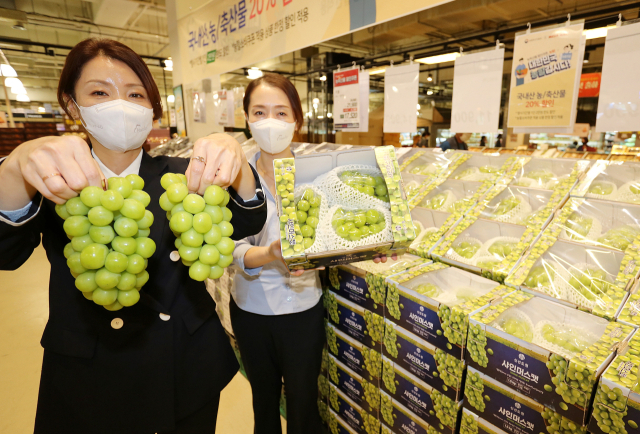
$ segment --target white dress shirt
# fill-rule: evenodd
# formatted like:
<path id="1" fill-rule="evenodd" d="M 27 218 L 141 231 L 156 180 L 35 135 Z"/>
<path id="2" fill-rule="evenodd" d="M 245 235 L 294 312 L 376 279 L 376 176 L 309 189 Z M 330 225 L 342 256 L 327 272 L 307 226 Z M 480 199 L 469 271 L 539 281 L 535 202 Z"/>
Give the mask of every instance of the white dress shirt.
<path id="1" fill-rule="evenodd" d="M 112 171 L 106 166 L 104 164 L 95 153 L 93 149 L 91 151 L 93 157 L 98 164 L 101 171 L 107 180 L 112 177 L 126 177 L 127 175 L 134 174 L 138 175 L 139 173 L 141 163 L 143 154 L 142 148 L 140 148 L 139 153 L 135 160 L 120 174 L 116 174 Z"/>
<path id="2" fill-rule="evenodd" d="M 260 246 L 268 247 L 273 241 L 279 240 L 280 234 L 280 225 L 275 200 L 264 179 L 260 176 L 261 185 L 265 186 L 264 192 L 267 203 L 267 220 L 261 232 L 256 235 L 237 241 L 234 253 L 234 266 L 238 271 L 235 275 L 231 292 L 237 305 L 242 309 L 248 312 L 264 315 L 280 315 L 301 312 L 309 309 L 317 304 L 322 294 L 318 271 L 306 272 L 301 276 L 297 277 L 291 275 L 285 265 L 279 260 L 274 261 L 257 268 L 246 268 L 244 262 L 245 253 L 253 247 Z M 250 159 L 250 163 L 255 167 L 260 154 L 258 153 Z"/>

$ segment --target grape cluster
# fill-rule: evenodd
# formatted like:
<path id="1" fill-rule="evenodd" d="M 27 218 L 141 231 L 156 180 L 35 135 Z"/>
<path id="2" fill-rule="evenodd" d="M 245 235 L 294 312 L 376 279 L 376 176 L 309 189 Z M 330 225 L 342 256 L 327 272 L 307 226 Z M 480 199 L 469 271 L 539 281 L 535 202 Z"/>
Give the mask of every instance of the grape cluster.
<path id="1" fill-rule="evenodd" d="M 413 288 L 412 289 L 420 294 L 430 298 L 434 298 L 440 295 L 442 291 L 439 287 L 431 283 L 422 283 Z"/>
<path id="2" fill-rule="evenodd" d="M 482 367 L 486 368 L 488 364 L 488 360 L 486 347 L 487 341 L 486 334 L 480 324 L 471 324 L 469 328 L 469 337 L 467 343 L 467 349 L 472 360 Z M 488 351 L 493 351 L 489 349 Z"/>
<path id="3" fill-rule="evenodd" d="M 623 309 L 618 317 L 618 321 L 623 321 L 632 324 L 637 325 L 640 320 L 640 316 L 637 315 L 640 313 L 640 291 L 630 295 L 628 299 L 625 304 Z"/>
<path id="4" fill-rule="evenodd" d="M 79 196 L 68 200 L 65 204 L 56 204 L 55 211 L 64 220 L 63 229 L 71 241 L 64 247 L 64 255 L 71 273 L 75 279 L 75 285 L 85 298 L 113 312 L 136 304 L 140 298 L 139 291 L 148 280 L 147 259 L 153 255 L 156 249 L 155 243 L 149 236 L 154 217 L 152 213 L 146 209 L 150 202 L 150 196 L 142 190 L 145 182 L 139 175 L 131 174 L 124 178 L 113 177 L 108 180 L 108 190 L 104 191 L 98 187 L 92 186 L 84 188 Z"/>
<path id="5" fill-rule="evenodd" d="M 366 412 L 362 410 L 361 415 L 363 419 L 363 425 L 364 429 L 367 434 L 380 434 L 380 423 L 377 417 Z"/>
<path id="6" fill-rule="evenodd" d="M 336 324 L 340 323 L 339 322 L 338 304 L 334 294 L 330 292 L 326 295 L 328 295 L 327 300 L 327 309 L 331 320 Z"/>
<path id="7" fill-rule="evenodd" d="M 483 396 L 484 390 L 484 383 L 482 379 L 480 374 L 476 372 L 468 372 L 466 381 L 465 390 L 464 394 L 470 405 L 480 412 L 484 412 L 485 408 L 485 404 Z"/>
<path id="8" fill-rule="evenodd" d="M 387 351 L 393 358 L 398 358 L 398 348 L 399 344 L 397 344 L 397 335 L 395 329 L 393 325 L 389 323 L 385 323 L 385 327 L 384 344 Z"/>
<path id="9" fill-rule="evenodd" d="M 297 218 L 298 215 L 296 210 L 294 193 L 295 183 L 295 166 L 293 157 L 274 161 L 274 169 L 276 186 L 276 194 L 280 197 L 283 211 L 280 217 L 280 236 L 282 248 L 282 254 L 284 258 L 289 258 L 303 253 L 304 247 L 304 238 L 301 233 L 301 228 Z"/>
<path id="10" fill-rule="evenodd" d="M 318 389 L 322 397 L 326 399 L 329 393 L 329 388 L 330 388 L 328 380 L 323 374 L 320 374 L 318 378 Z"/>
<path id="11" fill-rule="evenodd" d="M 465 412 L 462 416 L 461 426 L 460 430 L 460 434 L 478 434 L 478 425 L 476 420 L 474 416 Z"/>
<path id="12" fill-rule="evenodd" d="M 167 212 L 170 227 L 176 237 L 175 246 L 184 265 L 189 266 L 189 276 L 196 281 L 203 281 L 208 278 L 217 279 L 223 275 L 224 269 L 232 263 L 235 244 L 229 237 L 233 234 L 233 227 L 230 222 L 233 214 L 226 206 L 230 199 L 229 193 L 218 186 L 211 185 L 206 189 L 204 197 L 197 194 L 189 194 L 185 178 L 177 174 L 167 173 L 161 177 L 161 185 L 166 190 L 160 197 L 160 207 Z"/>
<path id="13" fill-rule="evenodd" d="M 416 237 L 415 227 L 412 223 L 412 218 L 407 204 L 405 203 L 392 204 L 390 208 L 391 214 L 391 220 L 393 224 L 394 240 L 397 242 L 404 242 L 410 240 L 414 240 Z"/>
<path id="14" fill-rule="evenodd" d="M 458 407 L 455 402 L 448 397 L 437 390 L 433 390 L 431 397 L 436 412 L 436 416 L 440 421 L 443 424 L 448 427 L 455 428 L 457 420 Z"/>
<path id="15" fill-rule="evenodd" d="M 397 383 L 395 379 L 395 372 L 393 363 L 387 360 L 383 360 L 382 378 L 386 387 L 392 394 L 396 394 L 396 387 Z"/>
<path id="16" fill-rule="evenodd" d="M 456 243 L 452 248 L 458 255 L 466 259 L 470 259 L 477 253 L 481 246 L 481 243 L 475 240 L 461 240 Z"/>
<path id="17" fill-rule="evenodd" d="M 372 409 L 378 409 L 380 406 L 380 389 L 376 386 L 365 379 L 362 379 L 362 385 L 366 401 Z"/>
<path id="18" fill-rule="evenodd" d="M 463 361 L 459 360 L 440 349 L 436 349 L 435 355 L 435 359 L 437 363 L 437 369 L 439 376 L 447 386 L 457 389 L 460 387 L 463 373 L 464 373 L 465 366 Z"/>
<path id="19" fill-rule="evenodd" d="M 367 310 L 365 310 L 364 315 L 366 326 L 367 332 L 371 339 L 375 342 L 382 342 L 384 334 L 384 318 L 381 316 Z"/>
<path id="20" fill-rule="evenodd" d="M 329 408 L 326 402 L 320 398 L 318 398 L 317 403 L 320 416 L 323 422 L 326 423 L 328 422 L 329 414 Z"/>
<path id="21" fill-rule="evenodd" d="M 586 434 L 587 431 L 585 427 L 580 426 L 550 409 L 546 408 L 541 413 L 546 425 L 547 434 Z"/>
<path id="22" fill-rule="evenodd" d="M 368 286 L 369 294 L 374 303 L 382 305 L 385 301 L 386 291 L 386 283 L 384 278 L 381 278 L 372 273 L 367 273 L 365 279 Z"/>
<path id="23" fill-rule="evenodd" d="M 599 428 L 606 434 L 628 434 L 624 420 L 628 413 L 626 402 L 627 400 L 622 391 L 619 387 L 611 388 L 602 383 L 597 392 L 594 403 L 593 416 L 596 420 Z M 635 421 L 631 420 L 627 422 L 632 429 L 637 429 L 638 425 Z"/>
<path id="24" fill-rule="evenodd" d="M 319 219 L 321 202 L 321 196 L 316 194 L 311 188 L 307 188 L 295 205 L 295 210 L 297 218 L 298 224 L 301 225 L 300 230 L 303 237 L 303 246 L 305 250 L 310 248 L 314 244 L 315 240 L 317 227 L 319 223 Z M 290 210 L 290 199 L 282 199 L 282 205 L 286 212 Z M 286 243 L 283 246 L 284 250 L 289 247 Z"/>
<path id="25" fill-rule="evenodd" d="M 521 201 L 520 197 L 516 196 L 510 196 L 501 200 L 497 205 L 490 218 L 495 219 L 500 217 L 510 212 L 518 206 L 520 205 Z"/>
<path id="26" fill-rule="evenodd" d="M 565 231 L 569 239 L 577 241 L 584 241 L 590 231 L 593 224 L 593 218 L 585 216 L 578 212 L 573 212 L 567 219 L 565 225 Z"/>
<path id="27" fill-rule="evenodd" d="M 441 326 L 444 332 L 444 336 L 447 338 L 451 345 L 463 346 L 466 340 L 468 324 L 468 315 L 456 306 L 452 308 L 444 304 L 440 304 L 438 312 L 438 315 L 441 321 Z"/>
<path id="28" fill-rule="evenodd" d="M 498 328 L 515 337 L 530 343 L 533 339 L 533 328 L 529 322 L 514 315 L 510 316 L 502 316 L 493 324 Z"/>
<path id="29" fill-rule="evenodd" d="M 394 284 L 388 284 L 387 289 L 386 303 L 387 311 L 391 316 L 397 320 L 399 320 L 401 315 L 399 303 L 399 292 L 397 286 Z"/>
<path id="30" fill-rule="evenodd" d="M 517 247 L 518 243 L 516 242 L 512 242 L 497 240 L 488 248 L 488 252 L 494 256 L 497 260 L 502 260 L 509 256 Z"/>
<path id="31" fill-rule="evenodd" d="M 384 214 L 374 209 L 348 211 L 339 207 L 332 218 L 332 226 L 336 234 L 342 238 L 352 241 L 358 241 L 371 235 L 379 233 L 385 229 L 386 223 Z"/>
<path id="32" fill-rule="evenodd" d="M 334 289 L 338 290 L 340 287 L 340 278 L 338 273 L 338 269 L 334 267 L 330 268 L 329 269 L 329 279 L 331 284 Z"/>
<path id="33" fill-rule="evenodd" d="M 338 412 L 339 410 L 338 394 L 336 389 L 334 387 L 330 387 L 329 396 L 329 401 L 331 406 L 334 410 L 334 411 Z"/>
<path id="34" fill-rule="evenodd" d="M 391 398 L 387 395 L 382 395 L 381 402 L 381 411 L 384 421 L 390 426 L 394 426 L 394 418 L 396 417 L 394 414 L 394 409 L 393 404 Z"/>
<path id="35" fill-rule="evenodd" d="M 356 171 L 344 171 L 339 176 L 341 181 L 347 185 L 359 191 L 360 192 L 379 199 L 385 202 L 389 202 L 389 198 L 386 184 L 382 176 L 372 176 Z"/>
<path id="36" fill-rule="evenodd" d="M 530 288 L 534 289 L 538 289 L 543 292 L 547 292 L 549 291 L 545 288 L 549 288 L 552 284 L 552 282 L 555 277 L 555 270 L 549 266 L 539 265 L 532 268 L 529 273 L 524 282 L 524 285 Z"/>
<path id="37" fill-rule="evenodd" d="M 380 354 L 376 351 L 367 347 L 363 347 L 362 352 L 366 368 L 372 378 L 380 378 L 382 371 L 382 358 Z"/>
<path id="38" fill-rule="evenodd" d="M 606 182 L 592 182 L 588 190 L 588 193 L 605 196 L 613 193 L 613 186 Z"/>
<path id="39" fill-rule="evenodd" d="M 337 340 L 335 332 L 333 328 L 327 325 L 325 328 L 326 330 L 326 336 L 329 349 L 331 353 L 337 356 L 338 354 Z"/>
<path id="40" fill-rule="evenodd" d="M 330 430 L 332 434 L 339 434 L 340 432 L 337 419 L 335 415 L 331 412 L 329 412 L 329 418 L 328 423 Z"/>
<path id="41" fill-rule="evenodd" d="M 380 434 L 393 434 L 386 426 L 382 425 L 381 426 Z M 433 433 L 429 433 L 427 434 L 431 434 Z M 435 434 L 434 432 L 433 434 Z"/>
<path id="42" fill-rule="evenodd" d="M 329 358 L 328 370 L 331 380 L 334 384 L 338 384 L 339 380 L 337 370 L 337 364 L 334 358 Z"/>
<path id="43" fill-rule="evenodd" d="M 423 200 L 419 206 L 422 207 L 434 210 L 440 210 L 444 205 L 447 199 L 448 195 L 453 193 L 448 192 L 444 192 L 429 196 Z"/>
<path id="44" fill-rule="evenodd" d="M 327 348 L 325 347 L 322 352 L 321 371 L 323 371 L 327 370 L 328 366 L 328 361 L 329 357 L 328 355 Z"/>

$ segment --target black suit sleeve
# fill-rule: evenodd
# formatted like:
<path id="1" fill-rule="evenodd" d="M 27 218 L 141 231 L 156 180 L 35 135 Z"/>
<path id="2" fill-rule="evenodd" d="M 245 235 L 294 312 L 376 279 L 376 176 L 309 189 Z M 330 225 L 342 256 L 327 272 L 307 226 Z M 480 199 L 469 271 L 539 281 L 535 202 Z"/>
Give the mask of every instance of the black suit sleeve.
<path id="1" fill-rule="evenodd" d="M 33 251 L 41 242 L 41 224 L 42 214 L 40 209 L 43 204 L 41 195 L 39 193 L 33 198 L 31 207 L 28 213 L 16 222 L 12 222 L 8 219 L 4 215 L 0 214 L 0 243 L 0 270 L 15 270 L 25 263 L 31 255 Z"/>
<path id="2" fill-rule="evenodd" d="M 264 194 L 257 171 L 250 165 L 255 179 L 257 200 L 244 201 L 231 186 L 228 190 L 231 198 L 227 206 L 232 213 L 232 217 L 231 224 L 233 225 L 234 231 L 231 238 L 236 241 L 258 233 L 262 230 L 267 218 L 267 205 Z"/>

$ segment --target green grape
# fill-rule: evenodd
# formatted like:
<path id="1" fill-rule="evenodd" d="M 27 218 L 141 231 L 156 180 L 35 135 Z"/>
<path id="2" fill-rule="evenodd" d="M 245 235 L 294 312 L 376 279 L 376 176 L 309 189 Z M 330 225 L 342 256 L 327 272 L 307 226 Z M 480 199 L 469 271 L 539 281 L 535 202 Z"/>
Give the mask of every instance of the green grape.
<path id="1" fill-rule="evenodd" d="M 379 434 L 381 429 L 380 422 L 377 417 L 364 411 L 362 411 L 361 415 L 363 419 L 363 423 L 366 434 Z"/>
<path id="2" fill-rule="evenodd" d="M 431 283 L 423 283 L 413 288 L 413 290 L 424 296 L 432 298 L 436 297 L 442 293 L 441 289 L 435 285 Z"/>
<path id="3" fill-rule="evenodd" d="M 365 379 L 362 379 L 362 385 L 366 401 L 372 409 L 376 409 L 380 408 L 380 389 L 373 384 L 369 382 Z"/>
<path id="4" fill-rule="evenodd" d="M 386 202 L 389 202 L 387 186 L 383 178 L 381 177 L 376 177 L 357 171 L 344 171 L 339 175 L 340 180 L 347 185 L 366 195 L 374 197 Z"/>
<path id="5" fill-rule="evenodd" d="M 597 239 L 598 242 L 606 246 L 623 251 L 637 238 L 640 233 L 637 229 L 629 225 L 625 225 L 611 229 Z"/>
<path id="6" fill-rule="evenodd" d="M 336 418 L 333 413 L 329 412 L 329 422 L 328 422 L 330 430 L 332 434 L 339 434 L 339 429 L 338 422 Z"/>
<path id="7" fill-rule="evenodd" d="M 476 419 L 471 415 L 463 412 L 461 424 L 460 434 L 478 434 L 478 425 Z"/>
<path id="8" fill-rule="evenodd" d="M 386 387 L 392 394 L 396 394 L 396 387 L 395 372 L 393 364 L 389 361 L 385 360 L 382 363 L 383 366 L 382 371 L 382 376 L 384 383 Z"/>
<path id="9" fill-rule="evenodd" d="M 367 332 L 373 341 L 378 342 L 382 342 L 384 333 L 384 320 L 381 316 L 367 310 L 364 313 L 364 317 L 367 329 Z"/>
<path id="10" fill-rule="evenodd" d="M 467 349 L 472 360 L 482 367 L 486 368 L 488 364 L 488 359 L 486 349 L 487 340 L 485 332 L 479 324 L 471 324 L 469 327 L 469 336 L 467 342 Z"/>
<path id="11" fill-rule="evenodd" d="M 327 347 L 323 348 L 322 354 L 321 371 L 324 371 L 328 369 L 328 360 L 329 358 L 327 348 L 325 348 Z"/>
<path id="12" fill-rule="evenodd" d="M 546 425 L 548 434 L 586 434 L 586 428 L 578 425 L 550 409 L 546 408 L 541 413 Z"/>
<path id="13" fill-rule="evenodd" d="M 437 173 L 439 169 L 438 165 L 434 163 L 432 163 L 428 164 L 416 165 L 409 170 L 409 173 L 419 175 L 425 176 L 431 174 Z"/>
<path id="14" fill-rule="evenodd" d="M 394 416 L 395 418 L 393 404 L 391 398 L 386 395 L 382 395 L 381 402 L 381 412 L 384 420 L 387 425 L 392 426 L 394 425 Z"/>
<path id="15" fill-rule="evenodd" d="M 386 227 L 386 223 L 384 215 L 376 210 L 361 210 L 349 211 L 339 208 L 334 214 L 332 218 L 332 225 L 337 235 L 350 241 L 358 241 L 363 238 L 382 231 Z"/>
<path id="16" fill-rule="evenodd" d="M 474 202 L 472 198 L 472 196 L 468 197 L 465 197 L 456 201 L 448 207 L 447 211 L 451 213 L 462 213 L 469 209 L 469 208 Z"/>
<path id="17" fill-rule="evenodd" d="M 590 186 L 587 193 L 605 196 L 613 193 L 613 186 L 606 182 L 593 182 Z"/>
<path id="18" fill-rule="evenodd" d="M 378 276 L 368 272 L 365 278 L 368 288 L 371 299 L 377 304 L 382 304 L 385 302 L 386 292 L 386 284 L 385 280 L 383 276 Z"/>
<path id="19" fill-rule="evenodd" d="M 548 170 L 544 169 L 538 170 L 532 170 L 524 174 L 524 178 L 525 177 L 536 180 L 538 184 L 546 184 L 550 181 L 556 178 L 556 175 L 552 172 Z"/>
<path id="20" fill-rule="evenodd" d="M 327 302 L 328 310 L 331 320 L 336 324 L 340 323 L 339 322 L 339 318 L 337 301 L 334 294 L 332 293 L 328 293 Z"/>
<path id="21" fill-rule="evenodd" d="M 399 294 L 397 286 L 394 284 L 388 284 L 387 289 L 386 303 L 387 311 L 391 316 L 397 320 L 399 320 L 401 316 L 399 302 Z"/>
<path id="22" fill-rule="evenodd" d="M 519 206 L 522 200 L 518 197 L 514 196 L 510 196 L 501 200 L 497 205 L 495 209 L 492 214 L 491 218 L 495 219 L 504 215 L 510 212 L 518 206 Z"/>
<path id="23" fill-rule="evenodd" d="M 330 387 L 328 380 L 323 374 L 320 374 L 318 378 L 318 389 L 321 395 L 325 398 L 328 396 Z"/>
<path id="24" fill-rule="evenodd" d="M 337 356 L 338 355 L 337 340 L 334 329 L 328 325 L 325 327 L 326 331 L 326 335 L 327 339 L 328 347 L 332 354 L 336 355 Z"/>
<path id="25" fill-rule="evenodd" d="M 452 178 L 458 180 L 463 180 L 476 174 L 476 172 L 475 168 L 468 168 L 457 174 Z"/>
<path id="26" fill-rule="evenodd" d="M 448 427 L 455 428 L 456 424 L 458 408 L 455 402 L 437 390 L 433 390 L 431 396 L 436 414 L 436 416 L 442 424 Z"/>
<path id="27" fill-rule="evenodd" d="M 532 268 L 529 273 L 524 282 L 524 285 L 530 288 L 535 289 L 541 288 L 539 289 L 544 292 L 549 292 L 545 289 L 550 287 L 555 276 L 555 270 L 549 266 L 539 265 Z"/>
<path id="28" fill-rule="evenodd" d="M 328 368 L 329 376 L 331 380 L 334 384 L 338 384 L 339 380 L 337 369 L 337 364 L 334 358 L 329 358 Z"/>
<path id="29" fill-rule="evenodd" d="M 453 250 L 460 256 L 466 259 L 471 259 L 477 252 L 480 249 L 481 245 L 478 241 L 472 240 L 470 241 L 463 240 L 459 241 L 453 246 Z"/>
<path id="30" fill-rule="evenodd" d="M 366 368 L 372 378 L 380 378 L 382 371 L 382 358 L 380 354 L 374 350 L 367 347 L 363 347 L 362 352 Z"/>
<path id="31" fill-rule="evenodd" d="M 297 212 L 297 219 L 300 225 L 304 224 L 301 228 L 301 233 L 304 238 L 303 242 L 305 250 L 310 248 L 315 243 L 316 231 L 318 224 L 318 218 L 320 214 L 321 196 L 316 194 L 312 188 L 307 188 L 295 204 Z M 289 199 L 283 199 L 283 206 L 285 200 L 289 203 Z"/>
<path id="32" fill-rule="evenodd" d="M 318 401 L 317 401 L 319 413 L 323 422 L 328 424 L 329 413 L 329 409 L 326 403 L 322 399 L 318 398 Z"/>
<path id="33" fill-rule="evenodd" d="M 329 401 L 332 408 L 337 412 L 339 411 L 339 406 L 337 390 L 333 387 L 330 387 L 329 396 Z"/>
<path id="34" fill-rule="evenodd" d="M 569 239 L 579 241 L 583 241 L 589 233 L 593 224 L 593 218 L 585 216 L 577 212 L 574 212 L 567 218 L 565 230 L 567 235 Z"/>
<path id="35" fill-rule="evenodd" d="M 449 193 L 441 193 L 425 198 L 419 206 L 422 207 L 435 210 L 440 210 L 444 205 L 447 199 Z"/>
<path id="36" fill-rule="evenodd" d="M 608 280 L 607 274 L 604 270 L 597 268 L 587 268 L 583 271 L 574 268 L 571 272 L 571 277 L 569 283 L 573 288 L 588 300 L 592 302 L 596 301 L 602 303 L 610 303 L 614 300 L 607 294 L 613 290 L 612 285 Z"/>
<path id="37" fill-rule="evenodd" d="M 518 242 L 510 242 L 502 241 L 498 240 L 491 245 L 488 249 L 489 254 L 490 253 L 500 260 L 504 259 L 512 253 L 517 247 Z"/>
<path id="38" fill-rule="evenodd" d="M 389 323 L 385 323 L 385 327 L 384 344 L 387 351 L 394 359 L 398 357 L 397 337 L 395 329 L 393 325 Z"/>
<path id="39" fill-rule="evenodd" d="M 330 282 L 333 288 L 337 290 L 340 288 L 338 269 L 334 267 L 330 268 L 329 269 L 329 276 Z"/>
<path id="40" fill-rule="evenodd" d="M 466 381 L 465 390 L 464 394 L 470 405 L 481 413 L 483 413 L 485 409 L 485 401 L 483 396 L 484 390 L 484 383 L 482 379 L 480 374 L 476 372 L 468 372 Z"/>
<path id="41" fill-rule="evenodd" d="M 463 361 L 456 359 L 456 358 L 440 349 L 436 349 L 435 358 L 437 365 L 439 376 L 447 386 L 456 389 L 460 389 L 463 374 L 465 369 L 465 365 Z"/>
<path id="42" fill-rule="evenodd" d="M 495 174 L 499 173 L 500 169 L 499 168 L 494 166 L 487 165 L 478 168 L 481 173 Z"/>
<path id="43" fill-rule="evenodd" d="M 527 342 L 532 342 L 533 338 L 533 329 L 531 325 L 525 320 L 521 320 L 515 317 L 503 317 L 492 323 L 509 334 Z"/>

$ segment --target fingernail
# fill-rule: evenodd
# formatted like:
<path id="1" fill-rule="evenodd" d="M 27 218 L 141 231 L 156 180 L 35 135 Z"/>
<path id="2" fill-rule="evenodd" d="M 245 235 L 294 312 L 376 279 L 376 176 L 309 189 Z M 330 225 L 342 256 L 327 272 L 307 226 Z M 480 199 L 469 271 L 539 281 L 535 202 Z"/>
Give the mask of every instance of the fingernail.
<path id="1" fill-rule="evenodd" d="M 103 191 L 107 191 L 107 184 L 106 179 L 103 178 L 102 181 L 102 185 Z"/>

